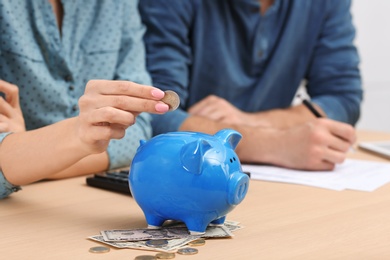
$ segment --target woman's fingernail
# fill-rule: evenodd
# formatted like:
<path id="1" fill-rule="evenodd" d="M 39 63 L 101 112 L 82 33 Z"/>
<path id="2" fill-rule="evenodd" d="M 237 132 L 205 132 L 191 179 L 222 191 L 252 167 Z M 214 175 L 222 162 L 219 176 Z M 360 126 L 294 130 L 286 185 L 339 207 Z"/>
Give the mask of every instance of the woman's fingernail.
<path id="1" fill-rule="evenodd" d="M 151 92 L 152 96 L 158 99 L 159 99 L 163 98 L 165 94 L 162 90 L 158 89 L 153 89 Z"/>
<path id="2" fill-rule="evenodd" d="M 166 104 L 162 102 L 161 103 L 157 103 L 155 106 L 156 111 L 159 112 L 167 112 L 169 110 L 169 106 Z"/>

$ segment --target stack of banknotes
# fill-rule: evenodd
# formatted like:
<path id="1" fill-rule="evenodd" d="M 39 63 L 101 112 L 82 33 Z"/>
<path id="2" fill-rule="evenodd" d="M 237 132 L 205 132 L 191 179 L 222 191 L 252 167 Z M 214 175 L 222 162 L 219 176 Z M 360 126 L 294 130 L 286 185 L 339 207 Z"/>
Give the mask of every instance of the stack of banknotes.
<path id="1" fill-rule="evenodd" d="M 239 222 L 233 221 L 225 221 L 224 225 L 214 226 L 208 226 L 204 234 L 195 236 L 189 234 L 187 227 L 181 222 L 169 222 L 159 229 L 137 229 L 105 230 L 100 232 L 100 235 L 96 235 L 88 237 L 90 239 L 117 248 L 125 248 L 167 252 L 175 251 L 181 248 L 188 246 L 188 244 L 200 238 L 208 239 L 209 238 L 228 238 L 233 237 L 233 232 L 244 227 L 239 225 Z M 154 240 L 159 240 L 159 243 L 149 243 Z M 164 244 L 160 242 L 164 240 Z"/>

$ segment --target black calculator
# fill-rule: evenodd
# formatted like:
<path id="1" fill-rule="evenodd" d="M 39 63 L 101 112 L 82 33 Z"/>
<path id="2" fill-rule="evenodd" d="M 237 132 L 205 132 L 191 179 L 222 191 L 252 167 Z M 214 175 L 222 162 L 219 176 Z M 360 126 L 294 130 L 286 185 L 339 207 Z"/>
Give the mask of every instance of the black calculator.
<path id="1" fill-rule="evenodd" d="M 122 169 L 118 170 L 112 170 L 100 173 L 95 174 L 92 176 L 86 178 L 86 181 L 87 185 L 94 187 L 112 191 L 121 193 L 126 194 L 131 196 L 131 194 L 128 181 L 129 169 Z"/>

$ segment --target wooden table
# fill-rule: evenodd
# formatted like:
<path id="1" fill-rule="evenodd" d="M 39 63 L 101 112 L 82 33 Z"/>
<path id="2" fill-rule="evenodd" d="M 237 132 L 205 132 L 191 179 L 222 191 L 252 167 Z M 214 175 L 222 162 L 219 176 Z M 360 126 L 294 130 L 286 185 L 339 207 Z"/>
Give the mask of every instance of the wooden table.
<path id="1" fill-rule="evenodd" d="M 228 219 L 240 222 L 246 228 L 236 231 L 233 239 L 223 239 L 207 240 L 205 246 L 199 247 L 199 254 L 190 256 L 176 255 L 176 259 L 346 259 L 390 259 L 390 183 L 373 192 L 345 191 L 341 192 L 297 185 L 256 181 L 251 181 L 248 194 L 244 201 L 228 215 Z M 109 253 L 101 254 L 88 253 L 89 247 L 101 245 L 86 238 L 97 233 L 101 230 L 138 228 L 146 226 L 143 213 L 131 197 L 86 186 L 84 177 L 65 180 L 37 183 L 23 187 L 23 191 L 19 192 L 0 202 L 0 259 L 132 259 L 136 256 L 146 254 L 154 255 L 156 253 L 137 250 L 112 248 Z M 359 131 L 359 140 L 390 140 L 390 134 Z M 358 149 L 350 158 L 386 161 L 386 160 Z"/>

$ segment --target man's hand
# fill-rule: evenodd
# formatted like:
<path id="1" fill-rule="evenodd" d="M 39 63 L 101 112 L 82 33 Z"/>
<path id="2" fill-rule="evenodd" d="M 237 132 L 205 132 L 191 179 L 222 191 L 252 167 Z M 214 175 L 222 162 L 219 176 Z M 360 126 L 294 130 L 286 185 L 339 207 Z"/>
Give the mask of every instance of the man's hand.
<path id="1" fill-rule="evenodd" d="M 325 118 L 315 118 L 305 107 L 301 106 L 303 112 L 307 112 L 309 119 L 305 122 L 289 127 L 280 128 L 276 127 L 267 127 L 229 124 L 218 122 L 202 116 L 192 116 L 186 119 L 181 126 L 180 131 L 198 131 L 213 134 L 219 130 L 225 128 L 231 128 L 240 132 L 243 136 L 242 140 L 238 145 L 236 151 L 242 163 L 265 163 L 288 168 L 306 170 L 332 170 L 336 164 L 341 163 L 345 160 L 347 153 L 356 140 L 356 135 L 355 130 L 351 125 Z"/>
<path id="2" fill-rule="evenodd" d="M 332 170 L 336 164 L 341 163 L 345 160 L 347 153 L 356 140 L 356 135 L 355 130 L 351 125 L 325 118 L 316 118 L 302 105 L 294 108 L 291 114 L 300 113 L 304 114 L 303 118 L 307 117 L 306 122 L 301 122 L 289 127 L 278 127 L 250 126 L 246 124 L 241 124 L 223 123 L 209 118 L 205 110 L 194 110 L 196 114 L 188 118 L 182 125 L 180 130 L 185 131 L 199 131 L 213 134 L 223 128 L 231 128 L 240 132 L 243 136 L 242 140 L 238 145 L 236 151 L 240 159 L 244 163 L 266 163 L 288 168 L 306 170 Z M 227 104 L 217 98 L 213 100 L 216 105 L 219 100 L 221 105 L 215 111 Z M 201 101 L 205 103 L 208 98 Z M 239 117 L 239 112 L 234 115 Z M 237 123 L 241 118 L 236 118 Z M 213 102 L 209 105 L 213 107 Z M 234 114 L 232 109 L 230 114 Z"/>
<path id="3" fill-rule="evenodd" d="M 210 95 L 200 101 L 189 108 L 188 112 L 194 116 L 200 116 L 216 122 L 224 124 L 257 127 L 272 127 L 281 129 L 285 129 L 299 125 L 305 122 L 310 121 L 314 118 L 313 114 L 302 104 L 284 109 L 274 109 L 260 112 L 248 113 L 240 110 L 226 100 L 217 96 Z M 315 108 L 323 113 L 320 107 Z"/>
<path id="4" fill-rule="evenodd" d="M 233 125 L 261 126 L 265 127 L 270 125 L 265 121 L 261 120 L 257 120 L 254 116 L 249 113 L 244 112 L 240 110 L 224 99 L 214 95 L 210 95 L 192 106 L 188 111 L 191 115 L 200 116 L 207 118 L 216 122 Z"/>
<path id="5" fill-rule="evenodd" d="M 5 93 L 5 99 L 0 96 L 0 132 L 22 132 L 26 131 L 24 119 L 22 111 L 20 107 L 19 98 L 19 88 L 15 85 L 14 85 L 0 79 L 0 92 Z"/>
<path id="6" fill-rule="evenodd" d="M 278 165 L 290 168 L 309 170 L 332 170 L 336 164 L 342 163 L 346 159 L 347 153 L 356 140 L 356 134 L 354 128 L 347 124 L 324 118 L 320 118 L 310 122 L 305 123 L 299 126 L 283 130 L 277 145 L 279 157 L 276 162 Z"/>

